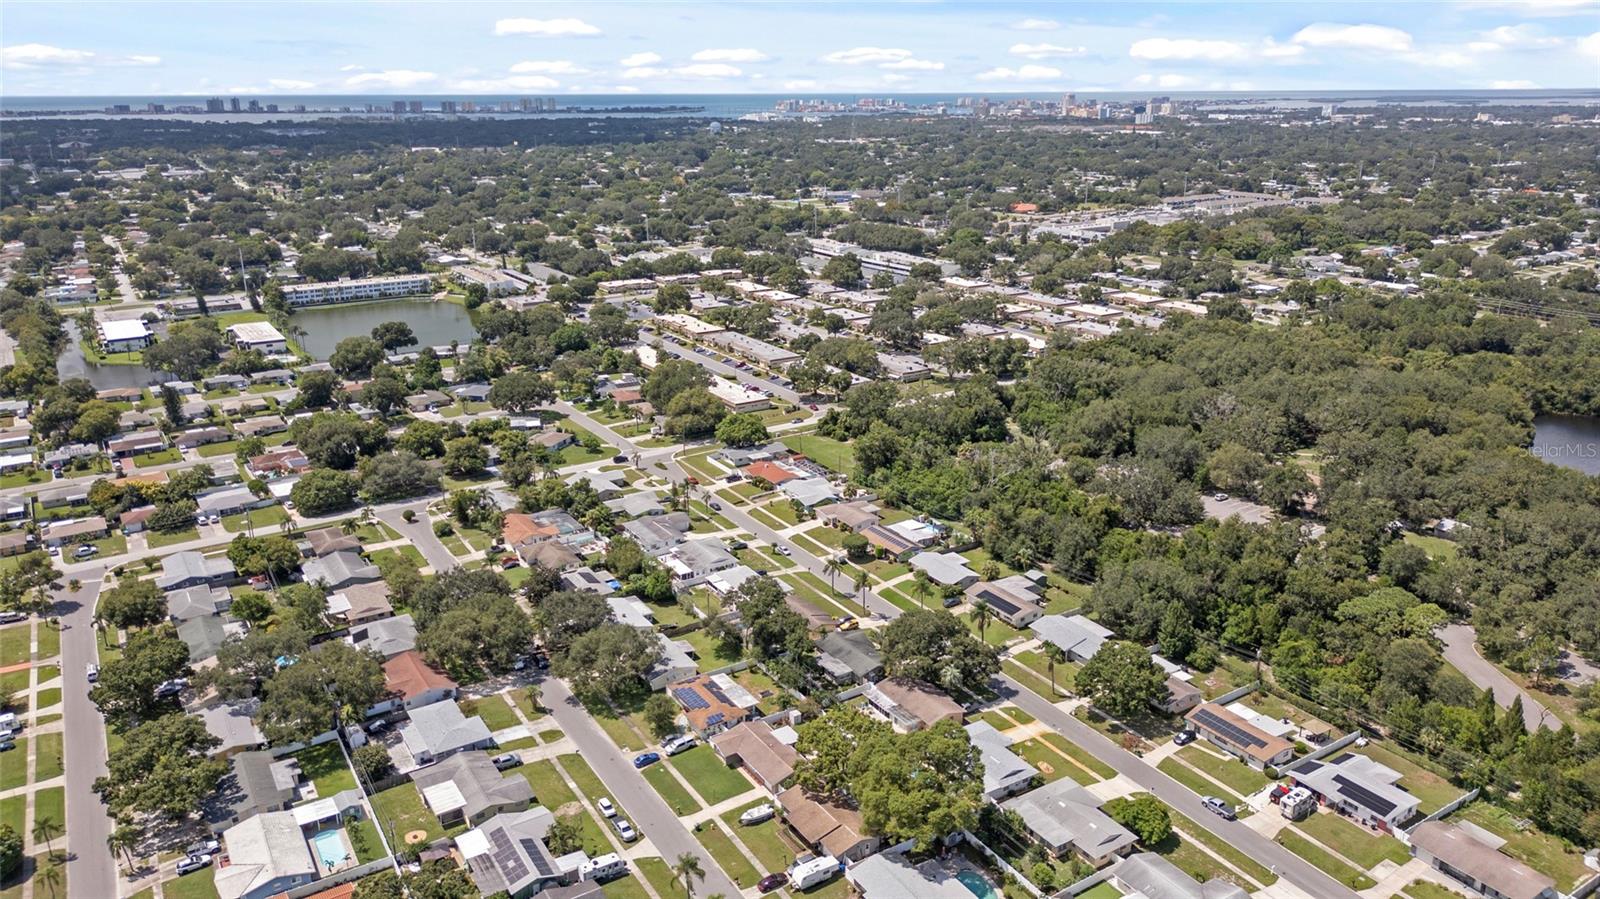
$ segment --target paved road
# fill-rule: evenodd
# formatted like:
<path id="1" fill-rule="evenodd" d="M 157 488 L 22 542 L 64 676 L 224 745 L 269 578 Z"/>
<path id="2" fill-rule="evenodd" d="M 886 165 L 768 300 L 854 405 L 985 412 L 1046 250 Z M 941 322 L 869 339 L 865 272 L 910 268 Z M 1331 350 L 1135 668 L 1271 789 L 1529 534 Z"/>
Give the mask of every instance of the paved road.
<path id="1" fill-rule="evenodd" d="M 1522 710 L 1526 728 L 1533 733 L 1543 726 L 1549 726 L 1546 709 L 1534 696 L 1521 688 L 1479 653 L 1476 647 L 1476 636 L 1473 628 L 1466 624 L 1449 624 L 1440 629 L 1438 635 L 1444 645 L 1444 657 L 1476 686 L 1493 691 L 1496 703 L 1503 708 L 1509 708 L 1517 695 L 1522 697 Z"/>
<path id="2" fill-rule="evenodd" d="M 721 894 L 730 898 L 743 894 L 631 763 L 631 758 L 625 758 L 605 733 L 560 680 L 549 678 L 541 682 L 542 700 L 567 736 L 574 741 L 582 757 L 591 767 L 639 831 L 648 838 L 661 858 L 671 865 L 681 854 L 689 853 L 699 858 L 706 877 L 697 883 L 695 894 L 703 896 Z"/>
<path id="3" fill-rule="evenodd" d="M 431 522 L 425 510 L 435 496 L 424 500 L 386 507 L 375 512 L 377 518 L 398 532 L 420 551 L 428 564 L 438 573 L 457 567 L 458 563 L 454 556 L 433 533 Z M 415 521 L 409 523 L 404 520 L 404 512 L 408 510 L 415 512 Z"/>
<path id="4" fill-rule="evenodd" d="M 1224 821 L 1203 807 L 1198 795 L 1132 754 L 1121 749 L 1099 732 L 1008 677 L 1001 676 L 991 685 L 1003 696 L 1089 753 L 1258 862 L 1266 866 L 1316 899 L 1347 899 L 1355 894 L 1303 859 L 1240 822 Z"/>
<path id="5" fill-rule="evenodd" d="M 92 621 L 106 566 L 102 562 L 66 567 L 67 577 L 79 579 L 83 585 L 76 591 L 62 590 L 56 594 L 55 612 L 63 624 L 61 651 L 65 743 L 66 811 L 71 854 L 67 864 L 67 879 L 74 897 L 108 897 L 117 895 L 116 862 L 104 844 L 113 827 L 99 796 L 92 789 L 92 781 L 106 773 L 106 745 L 103 718 L 88 697 L 86 666 L 97 658 Z"/>

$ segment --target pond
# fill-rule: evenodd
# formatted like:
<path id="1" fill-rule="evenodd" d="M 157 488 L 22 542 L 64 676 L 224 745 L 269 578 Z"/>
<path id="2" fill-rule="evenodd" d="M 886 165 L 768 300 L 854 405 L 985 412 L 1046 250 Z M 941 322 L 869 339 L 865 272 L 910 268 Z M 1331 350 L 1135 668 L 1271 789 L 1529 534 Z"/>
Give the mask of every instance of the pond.
<path id="1" fill-rule="evenodd" d="M 290 321 L 305 332 L 298 340 L 306 352 L 319 360 L 326 360 L 340 341 L 351 336 L 368 336 L 374 327 L 384 322 L 401 321 L 409 324 L 420 346 L 443 346 L 454 340 L 464 345 L 476 338 L 477 332 L 469 312 L 461 305 L 443 301 L 403 299 L 368 303 L 306 307 L 294 312 Z"/>
<path id="2" fill-rule="evenodd" d="M 144 387 L 173 379 L 172 375 L 136 364 L 104 364 L 85 356 L 79 338 L 80 334 L 76 322 L 70 320 L 65 323 L 70 341 L 57 360 L 57 371 L 60 379 L 85 378 L 98 390 L 132 387 Z"/>
<path id="3" fill-rule="evenodd" d="M 1591 475 L 1600 475 L 1600 418 L 1576 415 L 1544 415 L 1534 418 L 1535 433 L 1531 451 L 1544 461 Z"/>

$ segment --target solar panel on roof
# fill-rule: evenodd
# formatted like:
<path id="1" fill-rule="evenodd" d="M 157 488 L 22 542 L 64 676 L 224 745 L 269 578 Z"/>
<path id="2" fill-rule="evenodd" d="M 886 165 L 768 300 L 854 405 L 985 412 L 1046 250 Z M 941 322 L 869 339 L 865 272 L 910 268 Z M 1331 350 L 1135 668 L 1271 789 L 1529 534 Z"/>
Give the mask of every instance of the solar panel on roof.
<path id="1" fill-rule="evenodd" d="M 528 875 L 528 868 L 503 828 L 497 828 L 487 833 L 492 847 L 491 855 L 508 883 L 516 883 Z"/>
<path id="2" fill-rule="evenodd" d="M 1195 720 L 1239 746 L 1252 748 L 1265 746 L 1267 741 L 1222 718 L 1211 710 L 1202 708 L 1194 713 Z"/>
<path id="3" fill-rule="evenodd" d="M 551 866 L 546 854 L 534 839 L 524 837 L 519 840 L 526 856 L 533 864 L 538 873 L 543 877 L 551 877 L 557 874 L 556 870 Z"/>
<path id="4" fill-rule="evenodd" d="M 1396 807 L 1394 803 L 1374 793 L 1362 785 L 1354 782 L 1342 774 L 1335 774 L 1333 778 L 1334 782 L 1340 785 L 1341 792 L 1358 803 L 1378 814 L 1386 816 L 1392 812 Z"/>
<path id="5" fill-rule="evenodd" d="M 686 710 L 695 710 L 709 708 L 709 704 L 705 698 L 692 688 L 674 688 L 672 692 L 674 696 Z"/>
<path id="6" fill-rule="evenodd" d="M 708 692 L 721 703 L 727 705 L 732 705 L 731 701 L 721 687 L 714 682 L 707 682 L 704 686 L 707 692 Z"/>
<path id="7" fill-rule="evenodd" d="M 985 601 L 988 605 L 1004 614 L 1013 614 L 1018 610 L 1018 606 L 1010 600 L 986 588 L 978 592 L 977 598 Z"/>
<path id="8" fill-rule="evenodd" d="M 722 723 L 725 719 L 724 713 L 720 712 L 716 712 L 709 716 L 706 723 L 710 726 Z"/>

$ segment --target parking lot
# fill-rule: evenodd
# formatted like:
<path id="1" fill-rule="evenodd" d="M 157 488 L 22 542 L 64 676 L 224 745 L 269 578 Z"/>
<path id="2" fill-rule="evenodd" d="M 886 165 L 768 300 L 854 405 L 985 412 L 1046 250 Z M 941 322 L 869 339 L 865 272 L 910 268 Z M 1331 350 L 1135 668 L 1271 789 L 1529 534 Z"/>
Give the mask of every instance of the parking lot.
<path id="1" fill-rule="evenodd" d="M 1270 508 L 1238 497 L 1230 497 L 1224 500 L 1218 500 L 1215 494 L 1203 494 L 1201 498 L 1207 517 L 1219 520 L 1224 520 L 1236 516 L 1247 523 L 1265 524 L 1276 516 Z"/>

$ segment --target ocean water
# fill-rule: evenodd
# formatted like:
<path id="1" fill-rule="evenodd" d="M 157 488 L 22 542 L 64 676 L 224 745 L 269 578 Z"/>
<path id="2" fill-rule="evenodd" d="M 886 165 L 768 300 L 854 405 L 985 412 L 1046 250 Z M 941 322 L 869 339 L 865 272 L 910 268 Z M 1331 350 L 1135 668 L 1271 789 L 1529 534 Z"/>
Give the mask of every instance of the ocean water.
<path id="1" fill-rule="evenodd" d="M 1500 91 L 1472 90 L 1162 92 L 1175 101 L 1206 101 L 1218 105 L 1246 107 L 1311 108 L 1330 103 L 1354 106 L 1394 105 L 1417 106 L 1534 105 L 1600 105 L 1600 89 Z M 559 95 L 554 98 L 562 108 L 581 107 L 602 114 L 625 114 L 628 107 L 699 107 L 696 111 L 647 112 L 634 114 L 730 118 L 754 112 L 770 111 L 779 100 L 794 98 L 852 104 L 864 97 L 898 100 L 911 107 L 954 103 L 961 98 L 987 97 L 993 104 L 1020 98 L 1060 101 L 1062 93 L 1000 93 L 976 90 L 965 92 L 901 94 L 702 94 Z M 239 98 L 280 106 L 279 119 L 297 115 L 287 111 L 299 104 L 318 111 L 343 109 L 362 113 L 369 104 L 385 110 L 396 100 L 421 100 L 426 110 L 437 112 L 441 100 L 472 101 L 482 107 L 537 94 L 455 95 L 395 94 L 323 95 L 319 96 L 269 95 Z M 0 96 L 0 112 L 13 113 L 54 111 L 97 114 L 112 105 L 127 105 L 137 112 L 151 103 L 203 106 L 209 94 L 182 95 L 76 96 Z M 1117 102 L 1139 101 L 1151 96 L 1146 92 L 1109 91 L 1079 92 L 1078 98 Z M 270 113 L 239 113 L 241 120 L 268 121 Z M 515 113 L 506 115 L 519 118 L 547 114 Z M 481 111 L 472 115 L 495 116 L 503 114 Z M 215 119 L 232 113 L 210 115 Z"/>

